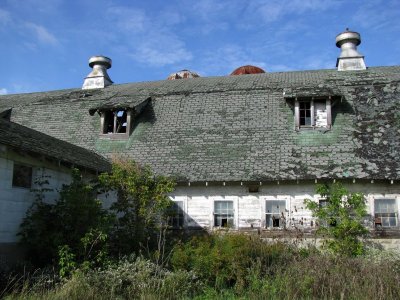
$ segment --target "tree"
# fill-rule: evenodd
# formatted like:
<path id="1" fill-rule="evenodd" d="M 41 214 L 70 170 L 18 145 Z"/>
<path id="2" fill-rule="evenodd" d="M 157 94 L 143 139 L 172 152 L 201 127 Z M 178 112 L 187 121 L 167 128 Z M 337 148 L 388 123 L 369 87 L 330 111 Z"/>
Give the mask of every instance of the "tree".
<path id="1" fill-rule="evenodd" d="M 59 249 L 65 245 L 69 247 L 78 261 L 87 259 L 88 254 L 85 250 L 88 239 L 95 231 L 102 237 L 109 232 L 113 221 L 113 215 L 103 209 L 100 201 L 96 199 L 97 193 L 95 185 L 84 181 L 78 169 L 72 169 L 72 180 L 71 184 L 63 186 L 60 192 L 59 199 L 52 203 L 48 203 L 44 201 L 44 194 L 48 189 L 45 188 L 48 180 L 43 180 L 39 183 L 40 189 L 36 191 L 36 195 L 34 203 L 28 211 L 20 227 L 19 235 L 21 236 L 21 243 L 27 251 L 28 256 L 35 264 L 42 265 L 54 262 L 58 257 Z M 95 237 L 92 241 L 96 241 Z M 98 245 L 91 244 L 97 247 Z"/>
<path id="2" fill-rule="evenodd" d="M 99 176 L 99 180 L 104 192 L 117 192 L 117 200 L 111 207 L 118 217 L 116 221 L 114 231 L 110 241 L 115 254 L 126 254 L 140 251 L 142 247 L 151 247 L 155 244 L 159 226 L 162 222 L 164 214 L 171 203 L 168 194 L 174 190 L 175 183 L 168 177 L 154 175 L 148 167 L 141 167 L 133 161 L 128 162 L 114 162 L 111 173 L 104 173 Z"/>
<path id="3" fill-rule="evenodd" d="M 304 200 L 307 209 L 311 210 L 314 217 L 318 218 L 319 226 L 318 233 L 326 234 L 328 238 L 325 242 L 325 246 L 333 252 L 341 255 L 352 256 L 360 255 L 364 253 L 364 245 L 361 239 L 368 231 L 362 223 L 367 215 L 365 196 L 361 193 L 351 193 L 339 183 L 331 185 L 318 185 L 316 189 L 316 193 L 321 195 L 324 201 L 324 205 L 309 199 Z"/>

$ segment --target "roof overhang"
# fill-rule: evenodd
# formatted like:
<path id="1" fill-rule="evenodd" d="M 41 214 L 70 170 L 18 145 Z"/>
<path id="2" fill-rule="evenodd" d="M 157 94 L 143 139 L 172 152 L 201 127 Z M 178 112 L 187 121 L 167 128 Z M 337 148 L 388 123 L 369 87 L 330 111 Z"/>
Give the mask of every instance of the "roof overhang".
<path id="1" fill-rule="evenodd" d="M 103 111 L 113 110 L 114 111 L 122 109 L 129 109 L 134 110 L 137 114 L 141 112 L 146 105 L 151 101 L 151 97 L 141 96 L 137 96 L 135 97 L 130 97 L 127 99 L 123 99 L 119 98 L 118 100 L 114 100 L 105 102 L 97 106 L 90 108 L 89 111 L 90 115 L 94 115 L 97 111 L 99 113 Z"/>
<path id="2" fill-rule="evenodd" d="M 316 86 L 304 86 L 298 87 L 284 88 L 283 93 L 283 95 L 285 99 L 296 98 L 300 98 L 323 97 L 332 97 L 341 96 L 342 93 L 340 91 L 336 86 L 331 86 L 320 85 Z"/>

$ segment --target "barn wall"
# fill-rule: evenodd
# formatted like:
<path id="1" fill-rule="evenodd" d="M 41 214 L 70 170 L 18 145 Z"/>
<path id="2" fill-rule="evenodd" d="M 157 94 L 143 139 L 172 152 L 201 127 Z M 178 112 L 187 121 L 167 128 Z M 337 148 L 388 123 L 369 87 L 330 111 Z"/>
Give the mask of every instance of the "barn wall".
<path id="1" fill-rule="evenodd" d="M 248 188 L 240 185 L 232 186 L 204 186 L 179 186 L 171 196 L 172 201 L 184 201 L 185 228 L 192 228 L 198 227 L 210 229 L 214 227 L 214 201 L 232 201 L 234 210 L 234 223 L 233 228 L 238 229 L 260 228 L 267 230 L 265 213 L 267 201 L 276 200 L 285 200 L 286 205 L 285 210 L 286 228 L 291 228 L 306 229 L 315 228 L 316 224 L 309 211 L 305 208 L 304 199 L 313 199 L 316 201 L 321 198 L 315 192 L 315 183 L 300 183 L 289 184 L 276 184 L 263 185 L 259 187 L 259 192 L 255 193 L 249 193 Z M 400 191 L 400 185 L 397 183 L 392 184 L 388 181 L 381 183 L 350 183 L 345 185 L 350 191 L 359 192 L 363 192 L 367 198 L 368 211 L 370 215 L 369 221 L 366 225 L 373 227 L 374 204 L 374 199 L 388 198 L 396 200 L 397 214 L 397 219 L 399 215 Z"/>

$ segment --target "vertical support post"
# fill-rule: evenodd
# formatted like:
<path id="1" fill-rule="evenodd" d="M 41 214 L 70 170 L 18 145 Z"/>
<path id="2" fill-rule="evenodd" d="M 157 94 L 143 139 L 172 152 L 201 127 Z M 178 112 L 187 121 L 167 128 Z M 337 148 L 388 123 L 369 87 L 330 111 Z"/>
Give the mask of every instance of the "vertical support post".
<path id="1" fill-rule="evenodd" d="M 326 105 L 327 121 L 327 125 L 328 129 L 330 129 L 332 124 L 331 103 L 331 97 L 330 95 L 326 101 Z"/>
<path id="2" fill-rule="evenodd" d="M 131 133 L 132 123 L 132 110 L 127 110 L 127 126 L 126 133 L 128 136 L 129 137 Z"/>
<path id="3" fill-rule="evenodd" d="M 299 106 L 299 102 L 296 96 L 295 101 L 295 124 L 296 130 L 299 130 L 300 124 L 300 119 Z"/>
<path id="4" fill-rule="evenodd" d="M 117 127 L 117 111 L 113 111 L 113 133 L 116 133 Z"/>
<path id="5" fill-rule="evenodd" d="M 315 115 L 314 102 L 314 98 L 313 96 L 310 103 L 310 107 L 311 121 L 311 126 L 315 127 Z"/>
<path id="6" fill-rule="evenodd" d="M 104 134 L 108 132 L 105 132 L 105 112 L 103 111 L 100 112 L 101 121 L 100 130 L 100 134 Z"/>

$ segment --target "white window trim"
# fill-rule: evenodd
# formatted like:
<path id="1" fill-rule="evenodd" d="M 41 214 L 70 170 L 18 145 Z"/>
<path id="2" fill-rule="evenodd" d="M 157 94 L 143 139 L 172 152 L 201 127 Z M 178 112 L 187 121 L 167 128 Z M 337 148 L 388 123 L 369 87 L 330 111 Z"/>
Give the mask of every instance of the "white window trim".
<path id="1" fill-rule="evenodd" d="M 332 105 L 331 96 L 327 96 L 329 97 L 313 98 L 315 97 L 307 98 L 295 98 L 295 112 L 294 116 L 295 122 L 295 128 L 297 131 L 303 128 L 310 128 L 314 129 L 319 128 L 331 129 L 332 125 Z M 319 101 L 326 101 L 327 124 L 327 126 L 325 127 L 316 127 L 315 125 L 314 112 L 314 100 Z M 303 101 L 307 102 L 308 100 L 311 104 L 311 126 L 301 126 L 300 123 L 300 108 L 299 103 Z"/>
<path id="2" fill-rule="evenodd" d="M 262 228 L 269 230 L 274 229 L 279 229 L 283 227 L 267 227 L 266 220 L 266 201 L 277 201 L 282 200 L 280 201 L 285 201 L 285 209 L 286 227 L 290 226 L 291 222 L 291 210 L 290 210 L 292 199 L 291 201 L 291 196 L 287 195 L 279 195 L 275 196 L 264 196 L 260 197 L 261 209 L 261 215 L 262 225 L 261 223 Z"/>
<path id="3" fill-rule="evenodd" d="M 238 212 L 237 203 L 238 203 L 237 199 L 238 197 L 213 197 L 215 199 L 212 199 L 212 221 L 211 223 L 213 228 L 225 228 L 225 227 L 217 226 L 215 223 L 215 203 L 218 202 L 232 202 L 233 212 L 233 218 L 232 216 L 233 223 L 232 227 L 226 227 L 231 229 L 236 229 L 238 225 L 238 217 L 237 210 Z"/>
<path id="4" fill-rule="evenodd" d="M 101 123 L 100 128 L 100 135 L 106 137 L 119 137 L 123 138 L 125 137 L 129 137 L 131 133 L 131 129 L 132 119 L 133 114 L 131 109 L 115 109 L 111 110 L 105 110 L 100 112 Z M 117 132 L 109 133 L 105 133 L 106 120 L 105 119 L 106 112 L 110 112 L 110 111 L 114 113 L 114 112 L 119 111 L 126 111 L 127 115 L 127 125 L 126 132 L 124 133 L 115 133 Z M 113 127 L 115 131 L 116 125 L 116 118 L 115 113 L 113 119 L 114 124 Z"/>
<path id="5" fill-rule="evenodd" d="M 383 226 L 383 228 L 399 228 L 400 226 L 400 196 L 393 194 L 385 194 L 387 195 L 378 196 L 374 196 L 372 197 L 371 214 L 375 220 L 375 201 L 383 200 L 388 199 L 395 200 L 395 204 L 397 209 L 396 211 L 397 215 L 397 225 L 395 226 Z"/>

